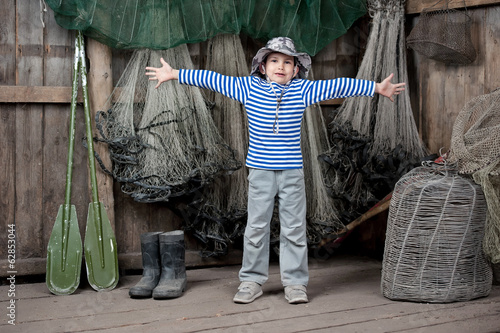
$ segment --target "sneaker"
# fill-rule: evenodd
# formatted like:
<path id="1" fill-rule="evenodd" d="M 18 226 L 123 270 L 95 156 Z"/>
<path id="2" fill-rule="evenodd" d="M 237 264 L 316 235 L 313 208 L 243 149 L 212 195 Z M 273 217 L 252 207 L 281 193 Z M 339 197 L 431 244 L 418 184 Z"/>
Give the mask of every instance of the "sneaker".
<path id="1" fill-rule="evenodd" d="M 306 287 L 302 285 L 294 285 L 290 286 L 286 286 L 285 289 L 285 297 L 289 304 L 291 304 L 308 303 L 308 299 L 307 294 Z"/>
<path id="2" fill-rule="evenodd" d="M 258 283 L 252 282 L 242 282 L 238 288 L 238 291 L 232 300 L 236 303 L 243 303 L 245 304 L 253 302 L 254 300 L 263 294 L 261 287 Z"/>

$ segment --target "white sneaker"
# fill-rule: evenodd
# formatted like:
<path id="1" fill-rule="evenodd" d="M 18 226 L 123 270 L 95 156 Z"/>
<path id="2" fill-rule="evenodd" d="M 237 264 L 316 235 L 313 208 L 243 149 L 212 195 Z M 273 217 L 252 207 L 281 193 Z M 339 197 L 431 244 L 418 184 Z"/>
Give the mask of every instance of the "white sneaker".
<path id="1" fill-rule="evenodd" d="M 238 291 L 232 300 L 236 303 L 243 303 L 245 304 L 253 302 L 254 300 L 263 294 L 262 288 L 261 287 L 258 283 L 252 282 L 242 282 L 238 288 Z"/>
<path id="2" fill-rule="evenodd" d="M 307 291 L 305 286 L 301 285 L 294 285 L 290 286 L 286 286 L 285 289 L 285 297 L 287 301 L 291 304 L 308 303 Z"/>

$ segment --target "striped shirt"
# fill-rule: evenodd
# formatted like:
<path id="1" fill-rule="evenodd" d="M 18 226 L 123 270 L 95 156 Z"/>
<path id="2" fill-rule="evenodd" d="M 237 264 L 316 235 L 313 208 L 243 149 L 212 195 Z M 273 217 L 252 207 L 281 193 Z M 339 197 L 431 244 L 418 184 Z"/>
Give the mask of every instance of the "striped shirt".
<path id="1" fill-rule="evenodd" d="M 300 79 L 294 79 L 287 85 L 282 85 L 264 80 L 255 76 L 239 77 L 226 76 L 212 71 L 202 70 L 181 70 L 179 72 L 179 83 L 191 85 L 212 90 L 242 103 L 245 107 L 247 115 L 249 128 L 249 147 L 246 160 L 246 166 L 251 168 L 277 170 L 302 168 L 303 164 L 301 149 L 301 124 L 304 111 L 310 105 L 324 100 L 356 96 L 374 96 L 375 82 L 371 81 L 348 78 L 341 78 L 329 80 L 319 80 L 315 81 Z M 281 102 L 277 111 L 278 98 L 282 95 Z"/>

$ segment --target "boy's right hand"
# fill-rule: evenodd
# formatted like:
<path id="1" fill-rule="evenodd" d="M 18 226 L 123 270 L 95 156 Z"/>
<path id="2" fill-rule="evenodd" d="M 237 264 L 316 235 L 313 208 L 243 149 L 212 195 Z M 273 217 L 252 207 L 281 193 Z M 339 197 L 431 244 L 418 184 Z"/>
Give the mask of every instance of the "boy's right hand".
<path id="1" fill-rule="evenodd" d="M 149 76 L 149 80 L 157 80 L 158 82 L 154 89 L 159 87 L 162 83 L 173 79 L 177 80 L 179 71 L 174 69 L 162 58 L 160 60 L 162 67 L 156 68 L 158 67 L 146 67 L 146 75 Z"/>
<path id="2" fill-rule="evenodd" d="M 401 94 L 401 92 L 405 90 L 404 85 L 405 87 L 405 83 L 399 83 L 393 84 L 391 81 L 394 75 L 392 72 L 389 76 L 380 83 L 376 83 L 375 88 L 375 93 L 377 93 L 383 96 L 387 97 L 393 102 L 395 101 L 394 100 L 393 96 Z"/>

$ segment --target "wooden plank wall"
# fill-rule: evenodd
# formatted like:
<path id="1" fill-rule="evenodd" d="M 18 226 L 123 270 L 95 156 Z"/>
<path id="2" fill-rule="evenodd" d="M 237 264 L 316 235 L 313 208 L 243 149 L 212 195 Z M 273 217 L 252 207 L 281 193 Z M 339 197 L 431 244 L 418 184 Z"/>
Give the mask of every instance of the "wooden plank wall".
<path id="1" fill-rule="evenodd" d="M 468 12 L 472 18 L 471 37 L 477 53 L 477 59 L 469 65 L 449 65 L 426 58 L 411 50 L 408 51 L 409 65 L 410 87 L 412 99 L 412 107 L 420 134 L 431 153 L 445 152 L 450 148 L 451 136 L 454 122 L 458 114 L 469 100 L 477 96 L 489 93 L 500 87 L 500 59 L 498 55 L 500 51 L 500 5 L 469 8 Z M 407 15 L 408 34 L 418 21 L 419 15 Z"/>
<path id="2" fill-rule="evenodd" d="M 9 224 L 16 224 L 16 266 L 19 275 L 45 274 L 46 246 L 60 205 L 64 203 L 64 196 L 69 120 L 69 100 L 66 96 L 70 91 L 75 32 L 64 29 L 57 25 L 50 8 L 45 12 L 41 12 L 40 2 L 9 1 L 1 0 L 3 11 L 0 15 L 0 36 L 1 40 L 0 67 L 0 84 L 3 88 L 3 101 L 0 105 L 0 140 L 2 147 L 0 154 L 0 185 L 4 194 L 0 199 L 0 218 L 5 231 Z M 115 232 L 118 244 L 120 267 L 124 269 L 141 269 L 139 236 L 142 232 L 163 230 L 167 231 L 182 228 L 182 219 L 173 213 L 166 204 L 139 204 L 120 191 L 120 184 L 114 183 Z M 90 195 L 88 187 L 87 152 L 81 143 L 84 133 L 83 106 L 78 104 L 73 179 L 71 201 L 76 206 L 81 236 L 85 235 L 85 226 Z M 353 36 L 358 33 L 354 30 L 345 41 L 335 41 L 318 58 L 319 68 L 330 68 L 326 75 L 355 75 L 357 49 L 351 47 Z M 237 251 L 225 258 L 205 260 L 198 256 L 199 245 L 188 235 L 188 266 L 238 263 L 242 255 Z M 113 81 L 117 83 L 131 55 L 131 51 L 113 50 Z M 206 43 L 188 45 L 196 68 L 203 68 L 206 61 Z M 0 276 L 7 275 L 7 233 L 0 233 Z M 242 42 L 247 52 L 248 64 L 262 44 L 242 35 Z M 52 96 L 30 95 L 34 91 Z M 50 92 L 51 87 L 55 87 L 56 99 Z M 336 62 L 337 52 L 342 61 Z M 40 99 L 45 102 L 31 103 Z"/>
<path id="3" fill-rule="evenodd" d="M 69 116 L 69 100 L 65 103 L 31 103 L 26 95 L 23 101 L 16 103 L 0 101 L 0 186 L 2 193 L 0 200 L 0 222 L 4 231 L 10 223 L 16 225 L 17 240 L 16 249 L 18 275 L 45 274 L 46 247 L 59 206 L 63 203 L 64 195 Z M 449 66 L 422 58 L 410 51 L 410 85 L 415 116 L 424 141 L 434 151 L 448 145 L 454 118 L 468 99 L 500 87 L 499 36 L 500 5 L 470 9 L 474 21 L 473 39 L 479 53 L 478 60 L 469 66 Z M 0 14 L 0 86 L 17 87 L 70 87 L 75 34 L 56 25 L 51 9 L 41 15 L 40 1 L 0 0 L 3 10 Z M 139 204 L 122 193 L 119 184 L 114 183 L 115 232 L 118 244 L 120 267 L 124 269 L 141 269 L 139 235 L 145 231 L 172 230 L 182 227 L 182 219 L 173 213 L 166 204 Z M 355 77 L 369 29 L 369 17 L 358 20 L 348 33 L 330 44 L 313 58 L 313 72 L 316 80 L 342 76 Z M 80 143 L 84 135 L 83 109 L 80 104 L 78 110 L 72 193 L 72 203 L 76 206 L 82 237 L 85 227 L 89 200 L 87 161 L 87 151 Z M 192 237 L 188 236 L 187 264 L 192 266 L 234 263 L 239 262 L 241 254 L 237 251 L 227 258 L 203 260 L 196 254 L 199 247 Z M 113 50 L 113 79 L 116 84 L 131 55 L 130 51 Z M 196 67 L 203 68 L 206 60 L 205 43 L 188 45 Z M 5 276 L 7 271 L 7 233 L 3 231 L 0 235 L 0 276 Z M 254 54 L 263 44 L 242 35 L 242 40 L 249 65 Z M 407 17 L 409 30 L 419 18 L 416 13 Z M 326 116 L 336 106 L 323 106 L 323 111 Z"/>
<path id="4" fill-rule="evenodd" d="M 0 216 L 2 230 L 6 231 L 9 224 L 16 224 L 16 269 L 19 275 L 45 274 L 46 248 L 59 207 L 64 201 L 65 176 L 66 172 L 69 117 L 69 99 L 64 103 L 29 103 L 30 96 L 23 96 L 23 103 L 0 103 L 0 140 L 2 147 L 0 154 L 0 185 L 3 194 L 0 199 Z M 75 32 L 64 29 L 57 25 L 50 7 L 45 13 L 41 13 L 40 1 L 15 1 L 1 0 L 0 4 L 4 9 L 0 15 L 0 85 L 11 87 L 71 87 Z M 116 206 L 116 219 L 115 232 L 118 244 L 120 267 L 124 269 L 141 269 L 139 235 L 144 232 L 161 230 L 168 231 L 181 228 L 181 220 L 164 205 L 159 204 L 153 205 L 139 204 L 122 194 L 119 184 L 115 184 Z M 83 238 L 90 199 L 88 182 L 87 151 L 81 143 L 84 136 L 83 106 L 79 104 L 77 112 L 77 119 L 73 179 L 71 201 L 76 206 L 80 231 Z M 197 253 L 197 244 L 188 237 L 188 264 L 195 265 L 215 264 L 217 260 L 201 260 Z M 1 232 L 0 237 L 0 276 L 7 276 L 7 232 Z M 115 51 L 114 64 L 115 77 L 119 78 L 131 53 Z M 226 258 L 226 262 L 231 263 L 232 258 Z"/>
<path id="5" fill-rule="evenodd" d="M 0 128 L 2 147 L 0 159 L 2 173 L 0 180 L 3 195 L 0 204 L 0 218 L 5 231 L 7 224 L 16 224 L 16 268 L 20 275 L 25 272 L 29 274 L 45 272 L 46 248 L 59 205 L 63 204 L 64 194 L 69 118 L 69 105 L 59 104 L 48 104 L 18 103 L 16 104 L 0 104 L 1 119 Z M 71 86 L 72 59 L 74 51 L 74 33 L 61 29 L 52 18 L 43 20 L 46 27 L 42 27 L 40 1 L 2 1 L 1 23 L 2 27 L 1 43 L 3 48 L 1 66 L 1 84 L 13 86 Z M 80 107 L 76 134 L 77 142 L 75 150 L 72 201 L 76 206 L 79 221 L 83 221 L 86 216 L 86 206 L 89 201 L 86 176 L 87 160 L 79 139 L 83 138 L 83 111 Z M 6 232 L 0 234 L 1 267 L 5 268 L 6 250 Z M 80 228 L 83 233 L 85 224 L 80 222 Z"/>

